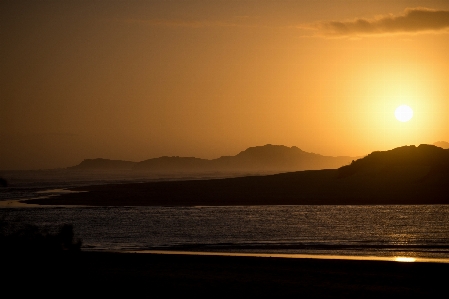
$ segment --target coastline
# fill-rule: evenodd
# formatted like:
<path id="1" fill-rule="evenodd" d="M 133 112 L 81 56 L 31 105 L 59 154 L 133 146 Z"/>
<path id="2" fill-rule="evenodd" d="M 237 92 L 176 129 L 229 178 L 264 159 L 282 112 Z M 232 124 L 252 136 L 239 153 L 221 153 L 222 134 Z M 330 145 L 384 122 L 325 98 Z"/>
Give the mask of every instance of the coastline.
<path id="1" fill-rule="evenodd" d="M 217 179 L 213 179 L 112 184 L 95 185 L 73 188 L 56 196 L 26 200 L 21 201 L 25 203 L 47 205 L 106 206 L 238 206 L 261 205 L 409 205 L 436 204 L 449 204 L 449 186 L 446 175 L 439 174 L 423 181 L 405 180 L 401 177 L 392 178 L 387 176 L 356 176 L 345 178 L 338 178 L 338 170 L 321 170 L 317 171 L 304 171 L 262 176 L 253 176 Z"/>
<path id="2" fill-rule="evenodd" d="M 48 205 L 39 205 L 36 207 L 20 208 L 2 212 L 6 221 L 21 222 L 25 219 L 37 225 L 48 225 L 48 223 L 60 223 L 60 218 L 73 225 L 78 237 L 84 240 L 84 250 L 103 252 L 109 251 L 122 252 L 170 251 L 174 253 L 182 251 L 197 254 L 253 255 L 258 256 L 262 255 L 291 257 L 309 255 L 316 255 L 323 259 L 329 256 L 349 256 L 369 260 L 389 259 L 395 256 L 422 259 L 437 259 L 439 263 L 448 258 L 448 246 L 445 231 L 449 205 L 401 206 L 386 205 L 382 206 L 337 206 L 284 206 L 162 207 L 149 206 L 145 207 L 84 207 L 69 205 L 52 206 Z"/>
<path id="3" fill-rule="evenodd" d="M 276 258 L 289 259 L 335 260 L 348 261 L 374 261 L 408 263 L 442 263 L 449 264 L 449 258 L 444 259 L 415 257 L 399 256 L 359 256 L 319 254 L 291 254 L 269 253 L 220 252 L 209 252 L 189 251 L 167 250 L 141 250 L 139 251 L 127 251 L 122 253 L 147 254 L 178 255 L 211 256 L 238 257 Z"/>

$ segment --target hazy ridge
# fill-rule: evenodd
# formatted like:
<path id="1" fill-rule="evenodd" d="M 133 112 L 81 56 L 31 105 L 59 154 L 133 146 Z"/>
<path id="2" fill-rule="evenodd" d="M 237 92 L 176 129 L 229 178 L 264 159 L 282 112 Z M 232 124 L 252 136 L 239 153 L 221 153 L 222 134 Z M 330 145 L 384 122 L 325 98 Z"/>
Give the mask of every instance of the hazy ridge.
<path id="1" fill-rule="evenodd" d="M 282 172 L 306 170 L 329 169 L 334 169 L 350 163 L 355 157 L 342 156 L 334 157 L 305 152 L 295 146 L 291 147 L 267 144 L 268 145 L 251 147 L 234 156 L 224 156 L 211 160 L 192 157 L 165 156 L 146 160 L 139 162 L 124 161 L 120 160 L 96 159 L 86 159 L 79 164 L 67 169 L 76 170 L 135 170 L 151 172 L 204 172 L 208 171 L 229 172 L 241 171 L 250 172 Z"/>
<path id="2" fill-rule="evenodd" d="M 131 206 L 143 206 L 148 205 L 167 206 L 224 205 L 302 205 L 329 204 L 333 205 L 350 204 L 449 204 L 449 150 L 430 145 L 404 146 L 387 151 L 375 152 L 338 169 L 313 170 L 292 172 L 261 176 L 251 176 L 217 179 L 153 182 L 138 184 L 99 185 L 74 189 L 89 192 L 63 195 L 64 204 Z M 48 198 L 32 201 L 39 204 L 54 204 L 61 203 L 61 199 Z"/>

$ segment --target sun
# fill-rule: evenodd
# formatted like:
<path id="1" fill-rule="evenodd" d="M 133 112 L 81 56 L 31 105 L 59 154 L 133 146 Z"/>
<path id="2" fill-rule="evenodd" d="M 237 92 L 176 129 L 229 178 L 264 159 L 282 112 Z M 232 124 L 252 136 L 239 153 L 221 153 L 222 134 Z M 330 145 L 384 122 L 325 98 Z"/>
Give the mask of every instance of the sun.
<path id="1" fill-rule="evenodd" d="M 397 119 L 398 120 L 402 122 L 406 122 L 410 120 L 413 116 L 413 111 L 409 106 L 405 105 L 400 105 L 402 106 L 397 107 L 395 111 L 395 116 Z"/>

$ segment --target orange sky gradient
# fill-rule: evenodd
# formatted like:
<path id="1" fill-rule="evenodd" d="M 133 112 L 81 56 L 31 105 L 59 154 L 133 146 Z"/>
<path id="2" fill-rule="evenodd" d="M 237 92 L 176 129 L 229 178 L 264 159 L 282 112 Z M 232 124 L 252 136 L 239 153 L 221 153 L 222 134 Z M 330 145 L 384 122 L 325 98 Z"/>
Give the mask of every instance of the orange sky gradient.
<path id="1" fill-rule="evenodd" d="M 385 150 L 404 145 L 449 141 L 449 1 L 427 1 L 273 0 L 207 1 L 203 0 L 143 1 L 0 1 L 0 8 L 0 169 L 46 169 L 72 166 L 87 158 L 103 158 L 136 161 L 167 155 L 215 158 L 224 155 L 234 155 L 250 146 L 273 144 L 296 146 L 305 151 L 334 156 L 362 156 L 376 150 Z M 394 110 L 401 104 L 409 105 L 414 111 L 413 119 L 404 123 L 395 119 Z"/>

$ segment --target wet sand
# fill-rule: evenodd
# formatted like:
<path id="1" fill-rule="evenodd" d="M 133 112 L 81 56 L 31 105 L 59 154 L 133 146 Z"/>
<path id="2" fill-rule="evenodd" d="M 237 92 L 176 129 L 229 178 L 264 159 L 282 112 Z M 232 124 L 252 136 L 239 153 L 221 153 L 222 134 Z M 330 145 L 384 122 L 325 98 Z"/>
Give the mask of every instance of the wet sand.
<path id="1" fill-rule="evenodd" d="M 403 298 L 407 296 L 424 298 L 435 297 L 445 291 L 449 264 L 425 263 L 408 263 L 373 261 L 325 260 L 246 257 L 176 255 L 83 252 L 75 255 L 47 256 L 24 256 L 8 259 L 6 265 L 2 270 L 6 279 L 3 284 L 6 288 L 11 287 L 13 282 L 19 281 L 27 288 L 15 289 L 15 294 L 29 291 L 37 294 L 41 292 L 50 295 L 72 294 L 87 295 L 91 294 L 116 295 L 122 292 L 133 294 L 141 292 L 144 297 L 190 296 L 201 297 L 236 297 L 259 296 L 263 297 L 300 296 L 307 298 L 367 298 L 398 297 Z M 59 289 L 64 290 L 61 294 Z"/>

